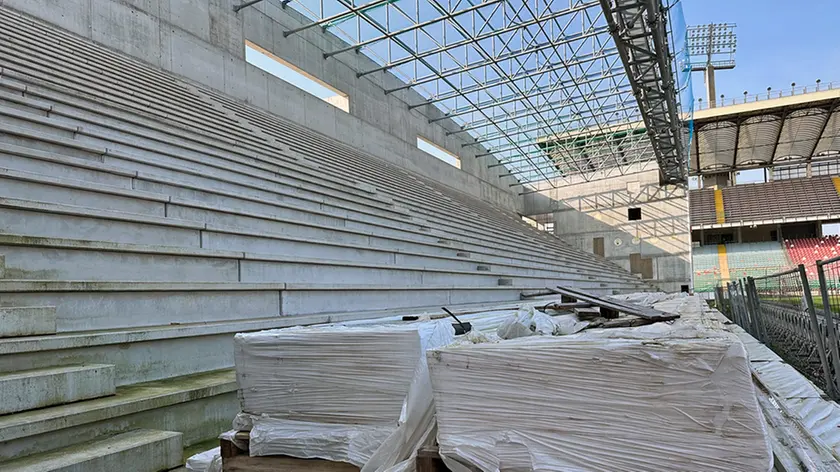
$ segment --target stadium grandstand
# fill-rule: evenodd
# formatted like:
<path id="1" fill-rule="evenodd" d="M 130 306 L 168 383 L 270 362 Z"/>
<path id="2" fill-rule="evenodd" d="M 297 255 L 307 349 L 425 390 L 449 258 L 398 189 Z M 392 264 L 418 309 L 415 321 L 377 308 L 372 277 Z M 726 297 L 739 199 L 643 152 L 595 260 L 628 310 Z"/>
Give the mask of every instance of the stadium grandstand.
<path id="1" fill-rule="evenodd" d="M 220 453 L 246 461 L 261 438 L 253 420 L 275 421 L 243 408 L 243 376 L 235 360 L 237 334 L 263 331 L 300 333 L 308 330 L 439 325 L 468 341 L 457 348 L 503 341 L 498 324 L 521 323 L 523 336 L 594 335 L 593 345 L 615 343 L 607 329 L 618 329 L 641 351 L 656 343 L 636 342 L 655 333 L 675 362 L 657 356 L 656 375 L 642 375 L 617 361 L 618 394 L 605 402 L 629 396 L 620 384 L 670 377 L 686 359 L 680 343 L 726 345 L 736 368 L 699 369 L 702 379 L 735 376 L 755 429 L 733 420 L 724 426 L 773 451 L 758 458 L 780 472 L 819 462 L 827 470 L 840 470 L 840 379 L 835 390 L 822 343 L 797 365 L 750 324 L 749 308 L 727 284 L 807 266 L 807 277 L 817 277 L 819 261 L 839 255 L 840 239 L 825 229 L 840 221 L 840 87 L 827 84 L 734 102 L 694 100 L 691 74 L 701 69 L 712 92 L 714 70 L 735 67 L 708 48 L 729 44 L 729 25 L 686 26 L 680 0 L 418 0 L 0 0 L 0 472 L 289 470 L 408 471 L 438 455 L 434 403 L 427 373 L 426 339 L 420 340 L 403 381 L 394 381 L 397 360 L 348 362 L 348 371 L 329 379 L 345 410 L 328 412 L 330 433 L 353 440 L 352 460 L 336 460 L 307 441 L 324 442 L 306 415 L 291 407 L 281 429 L 286 440 L 307 443 L 287 467 L 219 468 Z M 677 411 L 692 435 L 698 426 L 721 445 L 720 419 L 731 411 L 730 399 L 703 392 L 703 413 L 722 412 L 704 423 L 674 406 L 663 416 L 658 397 L 626 442 L 661 460 L 651 443 L 674 434 L 669 424 L 638 442 L 637 432 Z M 368 390 L 361 402 L 346 401 L 342 384 L 374 365 L 388 387 Z M 381 406 L 375 399 L 386 394 L 398 398 L 393 419 L 371 418 L 336 427 L 355 408 Z M 609 460 L 631 465 L 616 467 L 570 455 L 576 470 L 634 470 L 637 455 L 609 452 Z M 299 395 L 298 386 L 278 373 L 284 358 L 269 355 L 266 370 L 284 392 Z M 571 470 L 557 467 L 508 467 L 499 459 L 491 465 L 434 470 Z M 424 397 L 426 430 L 406 419 L 416 394 Z M 790 304 L 801 329 L 805 297 L 775 293 L 775 302 Z M 613 413 L 618 420 L 635 419 L 635 402 L 622 402 Z M 551 411 L 560 397 L 534 399 L 533 411 Z M 761 170 L 762 182 L 739 184 L 737 173 Z M 201 467 L 184 459 L 203 450 L 214 460 Z M 321 345 L 311 353 L 318 362 L 340 357 Z M 720 459 L 717 447 L 707 447 L 695 463 Z M 342 340 L 342 346 L 377 353 L 390 351 Z M 582 374 L 606 383 L 595 354 L 596 367 Z M 561 394 L 587 401 L 589 396 L 562 385 Z M 554 423 L 533 437 L 558 436 Z M 658 470 L 689 470 L 661 461 Z M 682 387 L 661 397 L 686 398 Z M 400 441 L 399 452 L 377 449 Z M 522 379 L 545 378 L 522 369 Z M 708 329 L 708 338 L 683 335 Z"/>
<path id="2" fill-rule="evenodd" d="M 694 124 L 697 131 L 692 162 L 698 188 L 690 191 L 689 201 L 692 236 L 694 291 L 710 294 L 716 286 L 747 276 L 768 275 L 804 264 L 809 274 L 815 278 L 815 261 L 837 257 L 836 234 L 824 234 L 824 228 L 831 230 L 840 219 L 840 112 L 836 109 L 840 100 L 840 90 L 834 83 L 793 90 L 783 96 L 757 96 L 746 103 L 735 103 L 696 111 Z M 738 183 L 738 173 L 746 171 L 759 174 L 758 181 Z"/>

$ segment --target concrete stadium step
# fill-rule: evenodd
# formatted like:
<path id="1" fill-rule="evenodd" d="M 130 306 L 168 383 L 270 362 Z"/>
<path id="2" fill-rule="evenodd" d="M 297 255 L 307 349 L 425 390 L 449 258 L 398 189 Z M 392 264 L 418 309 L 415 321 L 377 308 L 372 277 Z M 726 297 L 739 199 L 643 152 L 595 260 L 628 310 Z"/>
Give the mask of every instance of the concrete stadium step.
<path id="1" fill-rule="evenodd" d="M 9 306 L 5 307 L 0 307 L 0 338 L 42 335 L 54 334 L 56 331 L 56 310 L 54 306 Z"/>
<path id="2" fill-rule="evenodd" d="M 113 395 L 115 391 L 114 374 L 114 366 L 103 364 L 85 364 L 87 365 L 51 367 L 0 374 L 0 390 L 3 400 L 0 404 L 0 415 L 14 413 Z"/>
<path id="3" fill-rule="evenodd" d="M 56 305 L 57 332 L 83 331 L 154 326 L 169 324 L 244 320 L 280 316 L 357 312 L 388 309 L 399 310 L 431 305 L 436 306 L 518 300 L 521 292 L 546 287 L 539 283 L 527 287 L 505 286 L 422 286 L 322 284 L 127 282 L 64 281 L 46 280 L 0 280 L 0 289 L 4 302 L 19 306 Z M 593 292 L 611 294 L 610 285 L 594 281 L 577 283 L 573 286 Z"/>
<path id="4" fill-rule="evenodd" d="M 4 302 L 14 306 L 56 306 L 56 332 L 61 333 L 66 332 L 164 325 L 172 323 L 186 323 L 243 320 L 301 313 L 281 313 L 281 292 L 287 287 L 282 283 L 251 284 L 245 283 L 114 282 L 84 281 L 29 280 L 2 279 L 0 283 L 0 293 Z"/>
<path id="5" fill-rule="evenodd" d="M 344 265 L 355 263 L 361 267 L 388 268 L 392 266 L 403 269 L 463 272 L 489 272 L 494 267 L 474 260 L 466 255 L 451 257 L 351 246 L 331 245 L 303 240 L 298 245 L 290 241 L 283 253 L 257 253 L 125 244 L 57 238 L 44 238 L 0 233 L 0 251 L 7 259 L 5 277 L 23 279 L 54 278 L 58 279 L 119 280 L 127 276 L 126 268 L 130 267 L 131 280 L 146 281 L 160 280 L 203 281 L 243 281 L 243 266 L 251 262 L 335 264 Z M 578 280 L 583 279 L 596 280 L 595 276 L 582 274 L 573 271 L 543 270 L 500 264 L 495 267 L 494 275 L 514 277 L 520 276 Z M 335 251 L 334 258 L 326 259 L 313 257 L 334 255 L 330 251 Z M 242 249 L 253 249 L 253 244 L 243 244 Z M 599 281 L 618 280 L 611 277 L 602 277 Z"/>
<path id="6" fill-rule="evenodd" d="M 0 464 L 4 471 L 13 472 L 36 471 L 45 472 L 74 472 L 78 471 L 95 472 L 121 471 L 126 472 L 157 472 L 170 469 L 181 465 L 183 448 L 181 433 L 165 431 L 147 430 L 136 430 L 111 437 L 35 456 Z"/>
<path id="7" fill-rule="evenodd" d="M 13 198 L 140 214 L 188 219 L 197 219 L 180 216 L 179 213 L 195 214 L 195 212 L 231 213 L 245 217 L 250 216 L 265 220 L 288 221 L 300 221 L 328 226 L 353 228 L 370 231 L 379 231 L 385 234 L 401 235 L 404 230 L 412 234 L 426 235 L 421 231 L 400 227 L 398 223 L 382 226 L 365 218 L 359 221 L 350 220 L 346 217 L 317 210 L 305 210 L 281 203 L 270 205 L 263 204 L 257 210 L 254 203 L 249 202 L 248 208 L 243 208 L 242 201 L 227 201 L 237 206 L 232 208 L 213 202 L 187 198 L 173 197 L 167 194 L 135 189 L 127 189 L 65 178 L 55 178 L 29 172 L 0 168 L 0 197 Z M 205 221 L 214 220 L 205 216 L 199 218 Z M 135 187 L 139 186 L 137 177 L 134 182 Z"/>
<path id="8" fill-rule="evenodd" d="M 0 417 L 0 461 L 21 457 L 29 457 L 72 446 L 80 447 L 88 441 L 94 441 L 104 436 L 119 434 L 137 428 L 167 429 L 183 434 L 183 447 L 217 437 L 220 431 L 229 429 L 231 420 L 238 411 L 235 375 L 232 369 L 221 370 L 120 387 L 113 396 L 7 415 Z M 8 462 L 0 462 L 0 470 L 7 471 Z M 122 471 L 126 469 L 114 468 L 104 472 Z M 182 450 L 178 449 L 178 459 L 180 464 Z"/>
<path id="9" fill-rule="evenodd" d="M 467 271 L 378 264 L 367 262 L 350 262 L 333 260 L 251 255 L 234 258 L 223 258 L 142 254 L 53 249 L 45 251 L 41 248 L 30 250 L 20 246 L 0 246 L 10 260 L 9 278 L 30 279 L 160 282 L 174 280 L 185 282 L 235 282 L 256 283 L 294 281 L 298 283 L 339 283 L 350 280 L 361 281 L 368 284 L 383 285 L 389 283 L 400 285 L 442 285 L 489 286 L 496 285 L 501 278 L 521 280 L 521 284 L 534 283 L 544 286 L 552 284 L 551 280 L 531 276 L 500 274 L 475 270 Z M 538 279 L 531 283 L 530 278 Z"/>
<path id="10" fill-rule="evenodd" d="M 252 131 L 241 125 L 238 121 L 219 110 L 215 109 L 200 101 L 197 97 L 182 93 L 173 95 L 172 100 L 173 107 L 163 106 L 156 100 L 156 95 L 170 95 L 178 90 L 184 90 L 183 85 L 177 84 L 167 87 L 153 80 L 145 81 L 142 87 L 137 84 L 136 77 L 122 76 L 123 88 L 115 92 L 101 85 L 123 72 L 118 64 L 114 69 L 107 68 L 95 70 L 90 68 L 88 61 L 75 54 L 62 54 L 63 43 L 57 40 L 55 51 L 32 50 L 32 38 L 37 37 L 38 33 L 26 32 L 27 27 L 9 20 L 5 10 L 1 20 L 6 27 L 24 33 L 8 37 L 1 48 L 6 55 L 16 55 L 18 59 L 26 59 L 23 64 L 44 67 L 54 66 L 55 61 L 63 62 L 65 66 L 61 74 L 65 79 L 74 80 L 73 74 L 79 74 L 85 78 L 78 83 L 85 85 L 88 89 L 104 93 L 110 93 L 127 98 L 127 102 L 140 100 L 149 113 L 166 114 L 171 120 L 189 123 L 190 119 L 201 121 L 200 128 L 219 135 L 227 135 L 235 138 L 235 142 L 250 142 L 259 148 L 260 143 L 255 143 Z M 39 33 L 49 36 L 55 36 L 54 31 L 42 29 Z M 91 63 L 103 63 L 97 58 L 90 58 Z M 77 52 L 83 52 L 91 45 L 85 45 Z M 14 64 L 11 59 L 7 58 L 10 64 Z"/>
<path id="11" fill-rule="evenodd" d="M 166 203 L 170 201 L 168 196 L 147 192 L 64 178 L 54 178 L 0 167 L 0 198 L 9 198 L 56 203 L 130 213 L 166 217 Z"/>
<path id="12" fill-rule="evenodd" d="M 116 59 L 114 66 L 107 69 L 110 74 L 118 73 L 128 67 L 132 72 L 134 81 L 138 77 L 144 77 L 147 90 L 139 90 L 158 92 L 162 95 L 171 95 L 177 97 L 176 102 L 187 100 L 193 107 L 185 107 L 189 112 L 180 109 L 170 110 L 176 115 L 195 115 L 195 111 L 204 108 L 205 113 L 223 120 L 230 121 L 231 117 L 211 104 L 203 103 L 200 98 L 189 92 L 189 86 L 183 82 L 166 85 L 161 83 L 160 78 L 172 79 L 159 74 L 155 74 L 153 69 L 139 67 L 131 61 L 109 52 L 105 54 L 94 53 L 91 62 L 101 61 L 110 62 Z M 248 127 L 239 130 L 237 120 L 233 120 L 234 126 L 230 126 L 226 129 L 215 128 L 213 136 L 214 140 L 227 135 L 232 130 L 234 135 L 258 148 L 265 147 L 266 143 L 259 139 L 255 138 L 253 130 Z M 71 36 L 66 36 L 63 41 L 57 42 L 56 47 L 49 51 L 53 53 L 59 50 L 64 50 L 74 57 L 81 52 L 90 52 L 94 50 L 90 45 Z M 25 41 L 27 37 L 27 28 L 18 28 L 21 30 L 16 39 Z M 40 40 L 38 33 L 28 36 L 31 41 L 33 37 L 36 41 Z M 41 33 L 55 35 L 54 31 L 41 29 Z M 233 141 L 230 143 L 241 147 L 243 141 Z M 67 49 L 66 45 L 68 43 L 76 45 L 71 49 Z M 201 123 L 202 127 L 207 123 Z"/>

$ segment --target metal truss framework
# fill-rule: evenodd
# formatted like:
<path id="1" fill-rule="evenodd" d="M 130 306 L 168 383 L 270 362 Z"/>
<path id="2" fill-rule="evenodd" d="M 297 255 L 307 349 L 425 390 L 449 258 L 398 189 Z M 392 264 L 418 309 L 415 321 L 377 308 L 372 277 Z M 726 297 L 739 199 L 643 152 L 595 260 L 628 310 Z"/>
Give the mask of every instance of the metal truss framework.
<path id="1" fill-rule="evenodd" d="M 459 126 L 447 135 L 469 134 L 473 139 L 463 146 L 474 147 L 477 157 L 493 155 L 509 174 L 532 189 L 557 186 L 570 175 L 619 172 L 626 165 L 651 160 L 655 154 L 669 183 L 681 178 L 679 136 L 669 133 L 679 131 L 671 72 L 665 24 L 659 0 L 632 2 L 621 0 L 338 0 L 268 0 L 295 8 L 313 21 L 283 33 L 287 37 L 315 27 L 331 31 L 349 45 L 324 53 L 325 59 L 347 52 L 364 52 L 377 66 L 356 72 L 358 77 L 388 71 L 406 83 L 384 91 L 388 94 L 411 88 L 424 98 L 408 108 L 437 107 L 442 113 L 429 122 L 451 119 Z"/>
<path id="2" fill-rule="evenodd" d="M 678 184 L 686 181 L 687 166 L 685 149 L 681 143 L 682 134 L 677 96 L 666 25 L 667 13 L 659 0 L 600 0 L 610 26 L 610 30 L 618 48 L 635 94 L 660 167 L 663 182 Z"/>

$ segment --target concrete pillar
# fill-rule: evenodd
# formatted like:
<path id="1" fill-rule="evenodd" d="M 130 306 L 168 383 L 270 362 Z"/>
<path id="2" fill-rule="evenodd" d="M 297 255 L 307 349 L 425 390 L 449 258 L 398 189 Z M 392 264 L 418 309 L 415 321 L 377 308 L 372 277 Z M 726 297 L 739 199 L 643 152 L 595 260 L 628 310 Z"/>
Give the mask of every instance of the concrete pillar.
<path id="1" fill-rule="evenodd" d="M 714 72 L 715 70 L 713 64 L 708 64 L 704 73 L 706 88 L 706 93 L 708 102 L 710 108 L 716 108 L 716 96 L 715 77 Z"/>
<path id="2" fill-rule="evenodd" d="M 742 237 L 742 229 L 743 228 L 739 227 L 737 229 L 737 241 L 739 244 L 743 242 Z"/>

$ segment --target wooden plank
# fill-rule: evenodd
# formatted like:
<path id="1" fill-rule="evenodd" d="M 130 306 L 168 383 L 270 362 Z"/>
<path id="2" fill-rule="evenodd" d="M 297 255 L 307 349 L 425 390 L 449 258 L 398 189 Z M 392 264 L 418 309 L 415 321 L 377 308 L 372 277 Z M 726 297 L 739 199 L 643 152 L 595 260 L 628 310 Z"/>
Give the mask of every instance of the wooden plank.
<path id="1" fill-rule="evenodd" d="M 220 446 L 223 465 L 223 472 L 359 472 L 360 468 L 348 463 L 331 461 L 319 459 L 303 459 L 286 456 L 272 456 L 250 457 L 248 450 L 240 448 L 230 441 L 225 439 L 220 439 Z M 247 442 L 247 435 L 243 436 L 237 432 L 237 440 Z"/>
<path id="2" fill-rule="evenodd" d="M 657 321 L 666 321 L 679 318 L 679 315 L 675 315 L 651 308 L 622 302 L 614 300 L 609 300 L 575 289 L 557 286 L 554 290 L 559 294 L 576 298 L 577 300 L 587 302 L 599 307 L 638 316 L 647 319 Z"/>
<path id="3" fill-rule="evenodd" d="M 586 320 L 590 320 L 602 317 L 600 308 L 596 307 L 589 306 L 589 307 L 578 308 L 574 308 L 574 312 L 578 319 L 582 321 Z"/>

